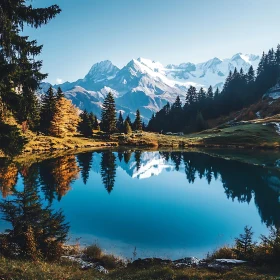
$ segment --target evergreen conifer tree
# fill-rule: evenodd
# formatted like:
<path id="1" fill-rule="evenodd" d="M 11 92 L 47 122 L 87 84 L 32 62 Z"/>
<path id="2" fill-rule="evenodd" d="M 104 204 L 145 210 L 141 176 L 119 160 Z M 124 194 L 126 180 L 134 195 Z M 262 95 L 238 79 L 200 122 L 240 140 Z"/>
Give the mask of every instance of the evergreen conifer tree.
<path id="1" fill-rule="evenodd" d="M 93 153 L 81 153 L 77 155 L 77 159 L 81 172 L 81 176 L 85 185 L 87 184 L 87 181 L 89 177 L 89 173 L 92 165 L 92 159 Z"/>
<path id="2" fill-rule="evenodd" d="M 132 153 L 130 151 L 126 151 L 124 154 L 124 160 L 126 164 L 128 164 L 131 158 Z"/>
<path id="3" fill-rule="evenodd" d="M 213 90 L 212 86 L 209 86 L 207 93 L 207 97 L 212 100 L 214 96 Z"/>
<path id="4" fill-rule="evenodd" d="M 175 101 L 172 106 L 172 109 L 178 110 L 178 111 L 182 109 L 182 103 L 179 96 L 177 96 Z"/>
<path id="5" fill-rule="evenodd" d="M 124 130 L 124 122 L 122 114 L 122 113 L 120 110 L 118 119 L 117 124 L 117 128 L 119 132 L 123 132 Z"/>
<path id="6" fill-rule="evenodd" d="M 198 102 L 204 102 L 204 101 L 206 98 L 206 94 L 205 90 L 201 87 L 198 93 Z"/>
<path id="7" fill-rule="evenodd" d="M 93 128 L 96 130 L 100 131 L 100 126 L 97 118 L 95 115 L 94 124 Z"/>
<path id="8" fill-rule="evenodd" d="M 246 81 L 248 85 L 252 85 L 255 81 L 255 72 L 252 65 L 251 67 L 250 65 L 250 67 L 247 74 L 245 75 L 246 77 Z"/>
<path id="9" fill-rule="evenodd" d="M 59 99 L 63 97 L 65 97 L 62 91 L 61 87 L 58 87 L 57 92 L 57 96 L 56 94 L 57 99 Z"/>
<path id="10" fill-rule="evenodd" d="M 185 106 L 192 105 L 195 103 L 196 103 L 197 99 L 197 91 L 195 87 L 194 86 L 190 86 L 190 87 L 187 92 L 185 103 Z"/>
<path id="11" fill-rule="evenodd" d="M 235 239 L 235 251 L 238 257 L 239 258 L 244 259 L 248 259 L 253 255 L 255 244 L 252 239 L 253 235 L 252 227 L 245 226 L 244 230 L 244 234 L 240 234 L 240 237 Z"/>
<path id="12" fill-rule="evenodd" d="M 137 171 L 140 169 L 141 165 L 141 156 L 142 152 L 140 151 L 135 151 L 134 154 L 135 161 L 136 163 L 136 167 Z"/>
<path id="13" fill-rule="evenodd" d="M 56 103 L 57 99 L 52 87 L 51 85 L 44 96 L 43 94 L 42 101 L 42 106 L 41 113 L 40 126 L 41 130 L 45 133 L 49 133 L 50 125 L 51 127 L 51 122 L 53 119 L 54 115 L 56 111 Z"/>
<path id="14" fill-rule="evenodd" d="M 64 223 L 64 217 L 61 211 L 54 212 L 48 207 L 44 207 L 40 199 L 38 192 L 38 185 L 37 181 L 38 171 L 37 167 L 35 164 L 29 168 L 28 172 L 24 175 L 24 191 L 16 191 L 12 200 L 0 202 L 0 208 L 4 216 L 4 220 L 11 223 L 11 227 L 4 236 L 5 242 L 8 246 L 1 249 L 1 253 L 8 256 L 12 256 L 16 247 L 17 249 L 17 253 L 19 257 L 34 260 L 44 259 L 51 260 L 56 260 L 60 259 L 62 251 L 62 245 L 66 240 L 69 228 L 68 224 Z M 0 246 L 4 243 L 0 242 Z"/>
<path id="15" fill-rule="evenodd" d="M 92 113 L 94 112 L 90 112 L 88 115 L 91 127 L 91 129 L 95 129 L 96 125 L 95 124 L 95 118 L 96 116 Z"/>
<path id="16" fill-rule="evenodd" d="M 228 88 L 232 79 L 232 75 L 233 76 L 231 69 L 229 72 L 229 74 L 225 81 L 222 92 L 224 93 L 228 91 Z"/>
<path id="17" fill-rule="evenodd" d="M 259 76 L 264 72 L 266 60 L 266 54 L 263 52 L 261 59 L 258 65 L 257 72 L 257 76 Z"/>
<path id="18" fill-rule="evenodd" d="M 137 109 L 136 113 L 136 117 L 133 125 L 135 130 L 142 130 L 142 124 L 141 117 L 139 109 Z"/>
<path id="19" fill-rule="evenodd" d="M 42 50 L 42 46 L 38 46 L 36 40 L 30 41 L 28 36 L 23 35 L 23 32 L 26 27 L 37 28 L 48 23 L 53 18 L 61 12 L 60 8 L 56 5 L 44 8 L 35 8 L 25 0 L 15 0 L 13 1 L 5 0 L 0 1 L 0 32 L 1 36 L 0 43 L 0 94 L 7 107 L 12 110 L 16 118 L 21 122 L 27 122 L 30 129 L 37 129 L 39 117 L 38 119 L 39 110 L 37 100 L 35 93 L 39 86 L 41 81 L 48 76 L 40 72 L 42 65 L 42 61 L 36 61 L 35 57 L 39 55 Z"/>
<path id="20" fill-rule="evenodd" d="M 115 103 L 114 98 L 111 92 L 109 92 L 105 99 L 103 104 L 102 115 L 102 127 L 103 131 L 110 133 L 112 133 L 116 131 L 116 122 L 117 124 L 116 118 L 116 114 Z"/>
<path id="21" fill-rule="evenodd" d="M 92 137 L 93 133 L 92 131 L 93 127 L 92 122 L 90 116 L 86 110 L 85 110 L 81 113 L 80 117 L 80 121 L 78 127 L 78 131 L 83 135 L 86 137 Z"/>
<path id="22" fill-rule="evenodd" d="M 18 119 L 22 122 L 27 122 L 28 126 L 31 130 L 36 130 L 39 128 L 40 122 L 40 106 L 38 100 L 33 91 L 32 91 L 27 87 L 23 86 L 25 87 L 22 87 L 22 93 L 20 101 L 20 106 L 19 110 Z"/>
<path id="23" fill-rule="evenodd" d="M 155 123 L 156 119 L 155 118 L 155 114 L 153 113 L 150 120 L 149 121 L 148 126 L 147 124 L 147 129 L 148 131 L 152 131 L 152 132 L 156 131 L 155 128 Z"/>
<path id="24" fill-rule="evenodd" d="M 107 151 L 102 153 L 101 166 L 101 173 L 102 181 L 104 185 L 105 188 L 109 194 L 113 190 L 115 181 L 116 174 L 116 170 L 117 166 L 115 162 L 116 162 L 116 156 L 111 151 Z"/>
<path id="25" fill-rule="evenodd" d="M 219 96 L 220 92 L 218 87 L 217 87 L 215 92 L 214 94 L 214 98 L 216 101 Z"/>
<path id="26" fill-rule="evenodd" d="M 131 128 L 132 126 L 132 122 L 129 115 L 128 114 L 125 120 L 126 121 L 127 121 Z"/>

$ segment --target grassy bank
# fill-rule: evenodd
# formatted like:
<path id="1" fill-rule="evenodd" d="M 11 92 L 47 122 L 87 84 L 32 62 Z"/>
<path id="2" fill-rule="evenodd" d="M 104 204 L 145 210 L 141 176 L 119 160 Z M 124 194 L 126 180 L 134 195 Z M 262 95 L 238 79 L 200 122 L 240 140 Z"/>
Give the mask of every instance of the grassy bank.
<path id="1" fill-rule="evenodd" d="M 178 147 L 182 148 L 199 147 L 233 148 L 241 148 L 278 149 L 280 146 L 280 137 L 276 130 L 275 125 L 271 123 L 265 125 L 262 123 L 246 123 L 236 126 L 226 127 L 211 129 L 198 133 L 181 136 L 173 136 L 146 132 L 142 133 L 142 136 L 128 136 L 123 139 L 118 141 L 117 135 L 110 138 L 117 143 L 117 140 L 120 146 L 138 146 L 155 147 L 159 148 L 164 147 L 170 147 L 174 148 Z"/>
<path id="2" fill-rule="evenodd" d="M 28 143 L 26 149 L 31 152 L 25 152 L 13 159 L 14 162 L 26 165 L 52 158 L 71 155 L 91 151 L 106 149 L 110 149 L 114 151 L 121 150 L 165 151 L 165 152 L 180 151 L 205 153 L 211 156 L 238 161 L 251 164 L 272 167 L 278 167 L 274 164 L 279 161 L 280 156 L 279 146 L 280 148 L 280 137 L 275 131 L 274 126 L 264 126 L 260 124 L 248 124 L 244 125 L 216 130 L 210 130 L 195 134 L 182 136 L 173 136 L 144 132 L 139 136 L 128 135 L 123 139 L 119 140 L 119 136 L 113 135 L 105 141 L 98 139 L 90 139 L 79 137 L 71 137 L 63 139 L 52 137 L 42 136 L 38 139 Z M 41 149 L 37 149 L 41 143 L 48 143 L 48 146 L 44 145 Z M 229 143 L 233 143 L 234 139 L 240 141 L 231 146 Z M 209 145 L 209 141 L 216 144 Z M 235 137 L 239 134 L 238 138 Z"/>
<path id="3" fill-rule="evenodd" d="M 58 153 L 62 151 L 79 151 L 116 147 L 129 147 L 151 149 L 172 149 L 211 148 L 242 149 L 263 149 L 278 150 L 280 147 L 280 136 L 276 123 L 280 122 L 280 115 L 263 119 L 259 119 L 252 121 L 233 124 L 227 124 L 211 129 L 205 130 L 199 133 L 188 134 L 183 136 L 167 135 L 156 133 L 147 132 L 137 133 L 133 133 L 126 135 L 118 133 L 110 135 L 95 132 L 92 138 L 86 138 L 78 135 L 61 138 L 41 135 L 37 135 L 29 131 L 24 135 L 27 139 L 27 143 L 21 156 L 26 157 L 32 154 L 45 154 Z"/>
<path id="4" fill-rule="evenodd" d="M 194 268 L 175 268 L 170 265 L 156 265 L 156 264 L 146 267 L 138 268 L 132 267 L 122 268 L 111 270 L 109 274 L 105 275 L 98 272 L 92 269 L 86 270 L 81 270 L 77 265 L 67 261 L 52 263 L 23 261 L 6 259 L 0 257 L 0 279 L 11 280 L 33 279 L 40 280 L 45 280 L 50 279 L 54 280 L 69 279 L 77 280 L 81 279 L 86 280 L 102 280 L 127 280 L 131 279 L 144 280 L 158 279 L 167 280 L 194 280 L 203 279 L 207 280 L 218 279 L 222 280 L 230 279 L 255 280 L 259 279 L 276 280 L 280 280 L 279 270 L 267 267 L 260 268 L 249 266 L 244 266 L 236 267 L 231 270 L 222 272 L 201 268 L 200 269 Z"/>

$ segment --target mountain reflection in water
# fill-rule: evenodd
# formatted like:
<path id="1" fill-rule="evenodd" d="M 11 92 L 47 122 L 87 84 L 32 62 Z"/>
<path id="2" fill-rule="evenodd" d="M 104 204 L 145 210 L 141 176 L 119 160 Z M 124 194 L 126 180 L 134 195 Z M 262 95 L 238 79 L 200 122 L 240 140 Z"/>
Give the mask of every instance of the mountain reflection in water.
<path id="1" fill-rule="evenodd" d="M 221 245 L 232 243 L 234 237 L 238 235 L 246 224 L 253 227 L 256 234 L 266 233 L 269 225 L 280 226 L 280 171 L 275 168 L 267 168 L 214 157 L 202 153 L 190 152 L 146 152 L 137 150 L 135 151 L 104 151 L 90 152 L 53 158 L 40 162 L 19 164 L 4 160 L 0 160 L 0 189 L 2 200 L 13 199 L 15 192 L 24 192 L 27 183 L 35 185 L 38 193 L 46 206 L 50 206 L 55 209 L 61 209 L 70 225 L 70 238 L 81 237 L 82 243 L 92 243 L 97 242 L 106 250 L 131 258 L 135 246 L 139 257 L 155 256 L 178 257 L 192 255 L 201 256 Z M 0 231 L 10 226 L 6 221 L 0 221 Z"/>

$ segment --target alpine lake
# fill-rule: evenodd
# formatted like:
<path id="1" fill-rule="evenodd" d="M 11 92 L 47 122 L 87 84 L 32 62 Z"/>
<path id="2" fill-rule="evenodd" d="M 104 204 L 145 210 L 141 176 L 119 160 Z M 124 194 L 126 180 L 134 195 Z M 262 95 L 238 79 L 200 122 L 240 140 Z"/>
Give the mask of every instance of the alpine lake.
<path id="1" fill-rule="evenodd" d="M 266 152 L 258 151 L 231 151 L 235 156 L 234 160 L 228 158 L 229 151 L 220 151 L 219 154 L 191 151 L 149 151 L 125 149 L 121 150 L 105 150 L 55 157 L 43 161 L 16 163 L 0 158 L 0 191 L 1 200 L 12 200 L 17 192 L 23 192 L 28 184 L 38 192 L 44 206 L 49 206 L 55 211 L 61 209 L 66 221 L 70 226 L 68 243 L 73 244 L 78 243 L 82 246 L 97 244 L 105 251 L 130 259 L 136 258 L 157 257 L 175 259 L 191 256 L 202 258 L 223 245 L 231 245 L 247 224 L 253 228 L 255 240 L 262 234 L 267 234 L 269 226 L 280 226 L 280 171 L 279 166 L 280 152 L 276 151 Z M 10 227 L 9 222 L 0 219 L 0 233 Z M 247 159 L 246 163 L 239 160 L 240 158 Z"/>

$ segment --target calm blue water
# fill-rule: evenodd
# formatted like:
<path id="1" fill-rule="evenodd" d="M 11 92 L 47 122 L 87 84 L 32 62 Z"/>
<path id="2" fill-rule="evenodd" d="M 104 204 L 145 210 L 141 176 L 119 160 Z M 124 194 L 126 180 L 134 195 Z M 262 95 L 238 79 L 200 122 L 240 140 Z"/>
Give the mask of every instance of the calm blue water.
<path id="1" fill-rule="evenodd" d="M 170 153 L 130 151 L 122 152 L 105 151 L 68 156 L 49 160 L 29 166 L 15 166 L 10 163 L 3 163 L 0 167 L 0 188 L 6 199 L 12 199 L 13 188 L 22 191 L 27 178 L 32 177 L 46 205 L 51 204 L 54 209 L 62 209 L 66 219 L 70 223 L 69 242 L 78 242 L 82 245 L 97 243 L 105 250 L 131 259 L 136 246 L 137 257 L 164 257 L 173 259 L 188 256 L 204 257 L 209 252 L 222 245 L 233 243 L 235 237 L 242 233 L 245 225 L 252 226 L 256 238 L 268 232 L 267 225 L 280 225 L 280 172 L 276 170 L 220 159 L 197 153 Z M 0 220 L 0 231 L 10 226 L 5 222 Z M 9 171 L 9 181 L 2 176 Z M 13 175 L 18 181 L 11 183 Z"/>

